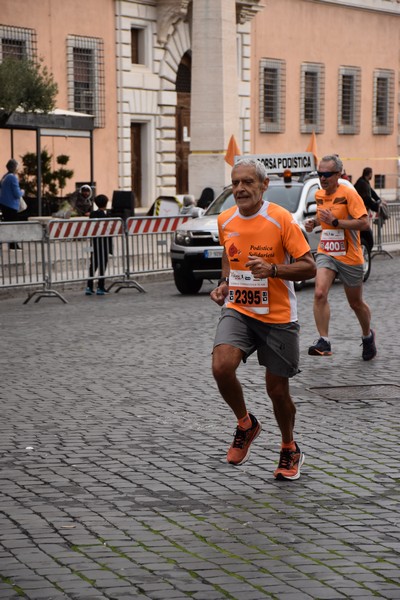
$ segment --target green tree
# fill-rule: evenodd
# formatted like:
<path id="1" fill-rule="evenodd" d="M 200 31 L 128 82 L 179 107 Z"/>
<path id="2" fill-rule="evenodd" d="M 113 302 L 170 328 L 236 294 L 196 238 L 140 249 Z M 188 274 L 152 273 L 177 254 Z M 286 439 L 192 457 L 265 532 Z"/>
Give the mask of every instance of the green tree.
<path id="1" fill-rule="evenodd" d="M 58 210 L 62 196 L 62 191 L 65 187 L 68 179 L 73 177 L 74 171 L 66 168 L 69 161 L 69 156 L 65 155 L 60 155 L 56 157 L 56 161 L 59 168 L 54 170 L 51 168 L 53 156 L 44 148 L 41 152 L 41 196 L 43 204 L 43 214 L 51 214 Z M 25 190 L 25 195 L 29 197 L 37 196 L 37 157 L 36 153 L 28 152 L 21 157 L 23 168 L 19 176 L 21 188 Z M 60 197 L 57 196 L 60 192 Z"/>
<path id="2" fill-rule="evenodd" d="M 69 161 L 69 155 L 59 155 L 56 159 L 58 165 L 60 165 L 60 168 L 54 171 L 53 175 L 58 185 L 60 192 L 60 196 L 62 197 L 63 190 L 67 184 L 67 180 L 72 178 L 74 173 L 72 170 L 65 168 Z"/>
<path id="3" fill-rule="evenodd" d="M 43 66 L 43 61 L 35 62 L 26 59 L 22 60 L 10 58 L 3 61 L 0 65 L 0 109 L 2 113 L 2 120 L 6 121 L 10 114 L 19 107 L 23 110 L 27 112 L 41 111 L 47 113 L 54 109 L 58 87 L 47 67 Z"/>

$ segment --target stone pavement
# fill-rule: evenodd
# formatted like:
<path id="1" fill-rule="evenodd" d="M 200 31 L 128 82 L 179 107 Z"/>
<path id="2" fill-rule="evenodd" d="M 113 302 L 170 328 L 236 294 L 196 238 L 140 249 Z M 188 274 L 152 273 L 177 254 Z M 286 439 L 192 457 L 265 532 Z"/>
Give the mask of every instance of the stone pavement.
<path id="1" fill-rule="evenodd" d="M 85 297 L 79 289 L 66 290 L 67 306 L 53 297 L 23 305 L 26 293 L 0 299 L 1 352 L 0 497 L 0 599 L 59 600 L 180 600 L 343 599 L 400 599 L 400 472 L 397 446 L 399 435 L 398 405 L 400 400 L 398 343 L 400 258 L 375 257 L 371 276 L 365 287 L 365 296 L 372 309 L 380 354 L 371 364 L 362 362 L 359 326 L 347 307 L 340 283 L 331 290 L 333 357 L 308 357 L 307 348 L 316 336 L 312 313 L 313 285 L 298 293 L 301 325 L 301 373 L 292 380 L 292 393 L 298 407 L 297 438 L 307 456 L 300 481 L 279 483 L 272 478 L 279 451 L 279 433 L 264 392 L 263 373 L 254 357 L 239 370 L 250 408 L 263 423 L 263 432 L 254 445 L 249 462 L 238 468 L 224 462 L 235 426 L 234 418 L 219 396 L 210 372 L 210 351 L 219 309 L 209 300 L 210 282 L 198 296 L 181 297 L 170 280 L 145 283 L 146 295 L 130 289 L 104 297 Z"/>

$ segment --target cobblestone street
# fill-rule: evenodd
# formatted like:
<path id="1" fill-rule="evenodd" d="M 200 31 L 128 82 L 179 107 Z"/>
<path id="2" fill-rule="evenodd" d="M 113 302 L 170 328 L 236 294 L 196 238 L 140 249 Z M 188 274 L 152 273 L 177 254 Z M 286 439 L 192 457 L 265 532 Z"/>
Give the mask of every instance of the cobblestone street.
<path id="1" fill-rule="evenodd" d="M 297 409 L 296 438 L 307 456 L 300 481 L 276 482 L 272 475 L 279 456 L 280 437 L 264 387 L 264 373 L 253 356 L 239 371 L 250 410 L 262 421 L 263 432 L 254 444 L 249 462 L 238 468 L 224 462 L 235 427 L 234 417 L 219 395 L 210 370 L 210 351 L 220 309 L 208 299 L 212 284 L 207 282 L 197 296 L 181 296 L 171 280 L 142 282 L 147 294 L 125 289 L 105 297 L 87 297 L 77 288 L 63 291 L 68 305 L 53 297 L 23 305 L 26 291 L 0 299 L 1 352 L 0 497 L 0 600 L 76 600 L 221 600 L 400 599 L 400 472 L 398 455 L 400 383 L 397 332 L 400 319 L 400 258 L 375 257 L 365 291 L 377 337 L 378 357 L 370 363 L 362 362 L 360 327 L 346 302 L 342 286 L 336 282 L 330 295 L 332 357 L 310 357 L 306 350 L 317 336 L 312 310 L 314 286 L 308 285 L 298 294 L 301 329 L 301 373 L 290 382 Z"/>

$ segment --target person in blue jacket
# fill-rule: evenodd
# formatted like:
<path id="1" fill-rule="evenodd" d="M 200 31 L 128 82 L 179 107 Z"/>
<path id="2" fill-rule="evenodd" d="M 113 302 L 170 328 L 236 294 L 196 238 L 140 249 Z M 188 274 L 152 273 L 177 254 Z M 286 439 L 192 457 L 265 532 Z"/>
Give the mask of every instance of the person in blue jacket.
<path id="1" fill-rule="evenodd" d="M 8 222 L 20 220 L 18 212 L 20 205 L 20 199 L 24 194 L 24 190 L 20 189 L 18 177 L 16 173 L 18 169 L 18 162 L 14 159 L 10 159 L 6 165 L 7 173 L 2 178 L 0 184 L 0 208 L 2 215 L 2 220 Z M 10 244 L 10 248 L 19 248 L 15 243 Z"/>

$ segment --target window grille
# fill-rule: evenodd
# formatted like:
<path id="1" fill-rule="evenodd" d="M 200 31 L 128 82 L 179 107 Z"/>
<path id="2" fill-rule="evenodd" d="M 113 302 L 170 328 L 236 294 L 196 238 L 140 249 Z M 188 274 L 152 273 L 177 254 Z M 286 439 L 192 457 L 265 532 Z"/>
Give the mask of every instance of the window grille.
<path id="1" fill-rule="evenodd" d="M 140 30 L 135 28 L 131 28 L 131 60 L 132 64 L 140 64 L 139 53 L 140 55 L 140 47 L 139 42 Z"/>
<path id="2" fill-rule="evenodd" d="M 386 175 L 384 174 L 376 174 L 374 177 L 374 188 L 377 189 L 385 189 L 386 181 Z"/>
<path id="3" fill-rule="evenodd" d="M 325 82 L 325 70 L 324 65 L 317 63 L 305 63 L 301 65 L 301 79 L 300 108 L 301 112 L 300 117 L 300 129 L 302 133 L 322 133 L 324 129 L 324 104 Z"/>
<path id="4" fill-rule="evenodd" d="M 260 111 L 259 122 L 260 132 L 281 133 L 285 132 L 285 108 L 286 86 L 286 65 L 285 61 L 276 59 L 260 59 Z"/>
<path id="5" fill-rule="evenodd" d="M 373 134 L 382 135 L 389 135 L 393 133 L 394 121 L 394 70 L 379 69 L 374 72 L 373 89 Z"/>
<path id="6" fill-rule="evenodd" d="M 185 55 L 182 60 L 178 68 L 176 80 L 176 92 L 191 93 L 191 62 L 190 57 Z"/>
<path id="7" fill-rule="evenodd" d="M 131 64 L 144 65 L 145 63 L 145 37 L 146 33 L 145 29 L 137 27 L 131 27 Z"/>
<path id="8" fill-rule="evenodd" d="M 37 38 L 36 31 L 32 29 L 4 25 L 0 25 L 0 62 L 1 62 L 9 58 L 20 60 L 27 59 L 35 61 L 37 60 Z"/>
<path id="9" fill-rule="evenodd" d="M 93 38 L 73 36 L 68 36 L 67 43 L 68 100 L 70 109 L 79 112 L 95 116 L 94 123 L 95 127 L 105 127 L 105 93 L 104 70 L 104 47 L 103 40 L 98 38 Z"/>
<path id="10" fill-rule="evenodd" d="M 361 95 L 361 69 L 357 67 L 340 67 L 339 71 L 338 90 L 338 134 L 360 134 L 360 117 Z"/>

